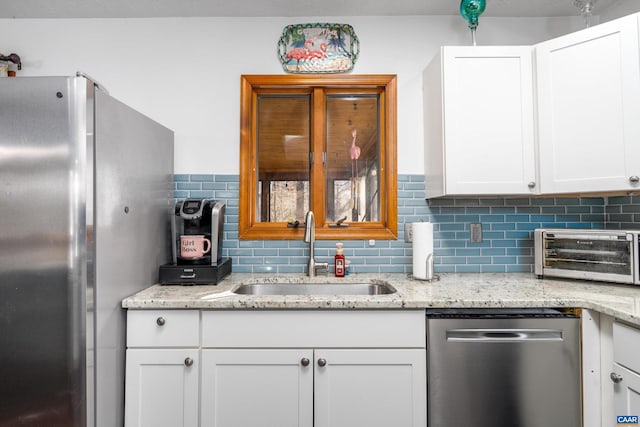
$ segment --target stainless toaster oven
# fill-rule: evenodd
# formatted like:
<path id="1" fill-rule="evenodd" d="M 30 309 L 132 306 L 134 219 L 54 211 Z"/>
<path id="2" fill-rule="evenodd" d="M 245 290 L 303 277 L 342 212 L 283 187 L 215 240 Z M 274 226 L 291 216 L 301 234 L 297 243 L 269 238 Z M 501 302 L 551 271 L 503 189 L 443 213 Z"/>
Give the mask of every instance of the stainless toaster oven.
<path id="1" fill-rule="evenodd" d="M 640 244 L 640 231 L 636 230 L 553 229 L 535 229 L 534 234 L 535 264 L 535 274 L 540 278 L 547 276 L 622 283 L 640 285 L 640 264 L 639 260 Z"/>

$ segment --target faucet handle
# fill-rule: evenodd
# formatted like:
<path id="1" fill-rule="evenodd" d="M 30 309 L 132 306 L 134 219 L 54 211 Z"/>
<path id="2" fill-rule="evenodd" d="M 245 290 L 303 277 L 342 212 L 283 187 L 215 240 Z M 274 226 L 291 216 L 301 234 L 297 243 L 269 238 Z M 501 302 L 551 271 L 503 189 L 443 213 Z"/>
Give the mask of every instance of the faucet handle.
<path id="1" fill-rule="evenodd" d="M 314 269 L 317 274 L 318 269 L 319 270 L 323 270 L 326 272 L 328 272 L 328 266 L 329 268 L 328 262 L 317 262 L 316 264 L 315 262 Z"/>

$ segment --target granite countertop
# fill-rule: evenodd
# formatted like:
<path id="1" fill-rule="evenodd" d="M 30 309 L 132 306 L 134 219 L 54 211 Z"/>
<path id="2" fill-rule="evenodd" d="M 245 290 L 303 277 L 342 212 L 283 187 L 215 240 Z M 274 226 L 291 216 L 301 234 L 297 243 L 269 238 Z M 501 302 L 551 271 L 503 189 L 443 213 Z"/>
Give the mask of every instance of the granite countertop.
<path id="1" fill-rule="evenodd" d="M 308 277 L 297 274 L 286 275 L 233 273 L 216 286 L 168 286 L 154 285 L 121 301 L 123 307 L 133 309 L 413 309 L 436 308 L 470 308 L 575 307 L 592 309 L 640 326 L 640 287 L 563 279 L 536 279 L 533 274 L 521 273 L 441 274 L 439 281 L 427 282 L 409 279 L 405 274 L 353 274 L 343 278 L 328 276 Z M 333 283 L 388 282 L 398 290 L 393 294 L 368 296 L 272 295 L 266 296 L 238 295 L 231 293 L 239 284 L 280 282 L 295 283 Z"/>

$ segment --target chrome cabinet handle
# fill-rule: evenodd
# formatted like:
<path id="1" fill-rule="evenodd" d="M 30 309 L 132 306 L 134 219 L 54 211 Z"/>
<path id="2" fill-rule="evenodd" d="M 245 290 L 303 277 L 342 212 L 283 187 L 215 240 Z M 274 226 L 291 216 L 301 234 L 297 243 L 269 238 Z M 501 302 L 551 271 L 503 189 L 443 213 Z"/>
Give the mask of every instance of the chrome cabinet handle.
<path id="1" fill-rule="evenodd" d="M 638 184 L 636 183 L 640 182 L 640 177 L 636 176 L 630 176 L 629 179 L 630 182 L 634 184 Z"/>
<path id="2" fill-rule="evenodd" d="M 164 326 L 166 322 L 166 320 L 162 317 L 158 317 L 156 321 L 157 325 L 160 326 Z"/>
<path id="3" fill-rule="evenodd" d="M 623 377 L 620 375 L 614 372 L 611 372 L 610 375 L 611 380 L 615 383 L 617 384 L 623 381 Z"/>
<path id="4" fill-rule="evenodd" d="M 531 189 L 535 188 L 536 184 L 536 183 L 532 181 L 528 183 L 528 188 Z"/>
<path id="5" fill-rule="evenodd" d="M 321 358 L 319 358 L 317 364 L 318 362 L 318 366 L 322 367 L 326 366 L 327 362 L 325 359 Z"/>
<path id="6" fill-rule="evenodd" d="M 307 358 L 302 358 L 301 361 L 301 365 L 306 367 L 307 366 L 310 364 L 310 360 Z"/>
<path id="7" fill-rule="evenodd" d="M 185 366 L 190 367 L 192 366 L 194 362 L 192 358 L 188 357 L 184 360 L 184 362 Z"/>

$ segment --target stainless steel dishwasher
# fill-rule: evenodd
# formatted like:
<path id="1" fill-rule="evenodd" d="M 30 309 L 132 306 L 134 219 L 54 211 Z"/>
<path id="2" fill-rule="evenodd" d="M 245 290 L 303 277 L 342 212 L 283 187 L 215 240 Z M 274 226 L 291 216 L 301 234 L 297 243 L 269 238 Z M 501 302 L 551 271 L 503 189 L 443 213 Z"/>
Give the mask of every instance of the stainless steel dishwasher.
<path id="1" fill-rule="evenodd" d="M 578 427 L 582 425 L 579 329 L 579 318 L 575 315 L 551 309 L 489 310 L 479 309 L 457 310 L 444 310 L 428 309 L 427 314 L 428 385 L 428 427 L 459 427 L 463 426 L 484 427 Z"/>

